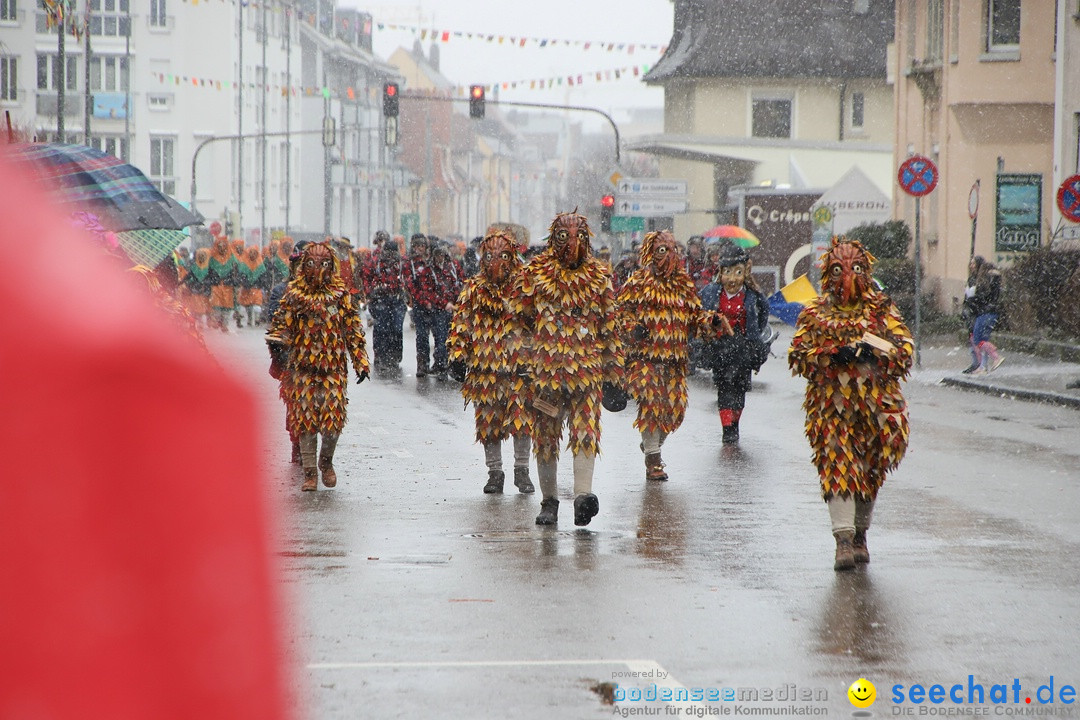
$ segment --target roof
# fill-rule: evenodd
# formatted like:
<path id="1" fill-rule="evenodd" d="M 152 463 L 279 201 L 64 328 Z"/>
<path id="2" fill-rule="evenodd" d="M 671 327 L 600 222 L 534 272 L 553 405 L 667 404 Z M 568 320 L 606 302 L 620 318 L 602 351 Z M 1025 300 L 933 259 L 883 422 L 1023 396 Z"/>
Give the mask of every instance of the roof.
<path id="1" fill-rule="evenodd" d="M 704 0 L 676 0 L 674 30 L 666 52 L 644 78 L 647 83 L 660 83 L 677 78 L 730 77 L 787 77 L 886 78 L 886 47 L 894 37 L 894 0 Z"/>

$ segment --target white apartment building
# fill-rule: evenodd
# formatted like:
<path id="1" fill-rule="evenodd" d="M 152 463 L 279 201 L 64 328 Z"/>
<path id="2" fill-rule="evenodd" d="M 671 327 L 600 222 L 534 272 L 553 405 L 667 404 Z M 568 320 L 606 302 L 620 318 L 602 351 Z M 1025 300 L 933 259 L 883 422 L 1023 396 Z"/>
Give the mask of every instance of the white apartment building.
<path id="1" fill-rule="evenodd" d="M 394 156 L 379 142 L 351 142 L 339 131 L 327 152 L 322 148 L 323 112 L 313 113 L 304 108 L 325 100 L 336 104 L 339 119 L 363 117 L 367 126 L 377 123 L 379 97 L 368 90 L 388 70 L 362 48 L 370 48 L 370 18 L 349 10 L 339 19 L 337 7 L 326 0 L 185 3 L 180 0 L 73 0 L 64 41 L 62 74 L 57 26 L 49 28 L 45 0 L 0 0 L 0 112 L 9 111 L 14 124 L 43 140 L 58 141 L 58 88 L 64 84 L 63 141 L 94 145 L 139 167 L 161 190 L 183 201 L 191 201 L 207 218 L 227 221 L 234 235 L 259 244 L 277 233 L 328 232 L 367 239 L 392 209 L 393 174 L 389 168 Z M 303 71 L 304 66 L 323 62 L 317 55 L 329 49 L 340 54 L 351 45 L 356 47 L 350 68 L 363 78 L 362 92 L 349 77 L 339 76 L 332 89 L 319 73 Z M 304 169 L 321 166 L 326 155 L 372 170 L 362 176 L 331 178 L 328 188 L 321 173 L 314 177 Z M 304 45 L 300 39 L 320 36 L 320 27 L 327 42 Z M 324 226 L 324 201 L 331 198 L 330 225 Z M 89 139 L 86 130 L 87 96 L 90 100 Z"/>

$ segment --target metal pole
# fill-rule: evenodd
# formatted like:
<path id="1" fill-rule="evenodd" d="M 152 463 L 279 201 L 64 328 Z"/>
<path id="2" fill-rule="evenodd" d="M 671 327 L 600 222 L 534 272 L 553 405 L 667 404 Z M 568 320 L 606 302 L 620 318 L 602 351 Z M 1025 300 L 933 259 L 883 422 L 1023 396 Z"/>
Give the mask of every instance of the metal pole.
<path id="1" fill-rule="evenodd" d="M 131 4 L 129 1 L 126 17 L 125 44 L 125 68 L 124 72 L 125 112 L 125 149 L 123 158 L 126 162 L 130 162 L 131 154 L 131 140 L 130 121 L 132 113 L 131 90 L 131 86 L 130 82 L 131 72 L 130 38 L 131 34 L 131 13 L 130 8 Z"/>
<path id="2" fill-rule="evenodd" d="M 915 364 L 917 369 L 921 369 L 921 251 L 920 228 L 920 197 L 915 196 L 915 227 L 914 231 L 915 253 L 915 290 L 914 294 L 915 308 L 914 332 L 915 346 Z"/>
<path id="3" fill-rule="evenodd" d="M 285 7 L 286 45 L 285 49 L 286 69 L 285 110 L 285 130 L 287 134 L 285 140 L 285 166 L 284 170 L 285 192 L 285 203 L 284 234 L 288 235 L 290 231 L 291 185 L 291 140 L 288 134 L 291 128 L 291 25 L 292 11 L 291 7 Z"/>
<path id="4" fill-rule="evenodd" d="M 239 76 L 238 91 L 238 130 L 237 135 L 239 135 L 237 156 L 238 160 L 237 175 L 237 211 L 238 221 L 233 231 L 242 233 L 243 198 L 244 190 L 244 155 L 243 122 L 244 71 L 243 60 L 243 37 L 244 33 L 243 20 L 243 2 L 237 2 L 238 16 L 238 72 Z"/>
<path id="5" fill-rule="evenodd" d="M 57 10 L 58 50 L 58 57 L 56 77 L 57 87 L 57 130 L 58 142 L 65 143 L 64 133 L 65 97 L 66 74 L 65 69 L 66 62 L 65 51 L 65 40 L 64 33 L 66 21 L 66 15 L 63 5 L 59 5 Z"/>
<path id="6" fill-rule="evenodd" d="M 192 156 L 192 176 L 190 195 L 191 209 L 196 210 L 197 182 L 197 159 L 200 151 L 207 145 L 213 142 L 229 140 L 234 141 L 241 139 L 243 135 L 227 135 L 207 138 L 198 144 Z M 302 130 L 286 132 L 267 133 L 267 137 L 284 137 L 295 135 L 324 134 L 324 129 L 317 130 Z"/>
<path id="7" fill-rule="evenodd" d="M 323 145 L 324 149 L 324 227 L 323 231 L 324 235 L 329 235 L 331 226 L 333 201 L 332 194 L 331 160 L 331 147 L 324 137 Z M 331 99 L 327 96 L 324 100 L 324 130 L 328 126 L 331 112 Z M 326 74 L 324 69 L 323 86 L 327 86 Z"/>
<path id="8" fill-rule="evenodd" d="M 261 18 L 262 28 L 262 72 L 261 117 L 260 123 L 261 127 L 260 139 L 261 149 L 261 175 L 260 186 L 261 190 L 260 213 L 260 245 L 266 246 L 267 242 L 266 231 L 266 212 L 267 196 L 266 192 L 267 180 L 267 148 L 266 133 L 268 89 L 269 80 L 266 57 L 268 32 L 267 23 L 267 3 L 263 1 Z"/>
<path id="9" fill-rule="evenodd" d="M 87 2 L 84 18 L 84 77 L 85 81 L 84 96 L 84 145 L 91 146 L 91 121 L 92 105 L 90 64 L 92 55 L 90 25 L 89 20 L 91 11 L 89 2 Z"/>

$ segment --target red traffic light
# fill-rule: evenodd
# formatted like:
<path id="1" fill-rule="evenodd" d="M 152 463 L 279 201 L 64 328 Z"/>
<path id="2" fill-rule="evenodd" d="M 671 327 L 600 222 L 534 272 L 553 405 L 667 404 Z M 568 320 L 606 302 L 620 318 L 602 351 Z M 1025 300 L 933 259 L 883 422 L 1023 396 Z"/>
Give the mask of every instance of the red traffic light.
<path id="1" fill-rule="evenodd" d="M 483 118 L 485 114 L 485 87 L 482 85 L 470 85 L 470 95 L 469 99 L 470 103 L 470 116 L 473 118 Z"/>
<path id="2" fill-rule="evenodd" d="M 397 83 L 389 82 L 384 84 L 383 93 L 383 113 L 386 118 L 397 117 L 399 113 L 399 97 L 398 93 L 399 87 Z"/>
<path id="3" fill-rule="evenodd" d="M 614 196 L 609 194 L 610 195 L 604 195 L 601 199 L 601 203 L 602 207 L 606 208 L 610 208 L 614 207 L 615 201 Z"/>

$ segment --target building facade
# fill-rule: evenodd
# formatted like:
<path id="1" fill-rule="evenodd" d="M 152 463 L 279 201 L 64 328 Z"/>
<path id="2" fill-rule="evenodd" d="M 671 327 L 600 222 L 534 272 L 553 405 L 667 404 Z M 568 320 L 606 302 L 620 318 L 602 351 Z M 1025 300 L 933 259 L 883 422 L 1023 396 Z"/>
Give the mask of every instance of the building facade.
<path id="1" fill-rule="evenodd" d="M 1075 119 L 1061 118 L 1059 154 L 1055 161 L 1055 81 L 1076 109 L 1075 79 L 1058 76 L 1056 42 L 1076 37 L 1075 27 L 1058 36 L 1055 29 L 1064 24 L 1052 2 L 1009 0 L 898 0 L 896 7 L 896 159 L 897 166 L 912 153 L 927 156 L 939 166 L 938 187 L 919 202 L 924 272 L 940 283 L 943 309 L 960 303 L 972 252 L 1006 264 L 1015 256 L 1047 244 L 1052 233 L 1056 184 L 1066 167 L 1075 162 Z M 915 199 L 899 191 L 895 197 L 894 216 L 914 224 Z M 1076 3 L 1061 1 L 1056 6 L 1075 25 Z M 968 210 L 976 209 L 974 224 Z"/>
<path id="2" fill-rule="evenodd" d="M 629 149 L 653 153 L 661 158 L 661 176 L 688 180 L 688 212 L 672 217 L 677 236 L 695 234 L 731 217 L 730 188 L 757 185 L 824 190 L 857 166 L 885 193 L 893 191 L 892 148 L 894 137 L 893 93 L 887 74 L 887 47 L 893 36 L 893 3 L 879 0 L 811 4 L 794 0 L 710 2 L 705 0 L 675 0 L 674 33 L 665 54 L 644 80 L 665 87 L 664 133 L 628 143 Z"/>
<path id="3" fill-rule="evenodd" d="M 375 228 L 391 222 L 394 175 L 393 155 L 380 140 L 379 86 L 393 71 L 370 54 L 371 18 L 323 0 L 254 3 L 182 2 L 175 0 L 72 0 L 64 29 L 64 63 L 60 63 L 59 28 L 50 16 L 51 0 L 1 0 L 0 5 L 0 111 L 9 111 L 13 122 L 38 140 L 87 143 L 137 165 L 163 192 L 192 203 L 208 219 L 220 219 L 233 235 L 258 244 L 275 234 L 330 231 L 369 239 Z M 333 117 L 346 131 L 337 132 L 328 151 L 323 146 L 324 117 Z M 57 107 L 60 86 L 64 89 L 63 133 L 59 133 Z M 327 181 L 322 172 L 326 155 L 337 160 Z M 323 198 L 332 199 L 328 213 Z"/>

